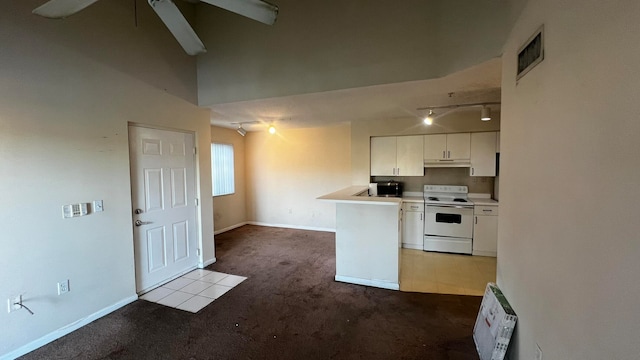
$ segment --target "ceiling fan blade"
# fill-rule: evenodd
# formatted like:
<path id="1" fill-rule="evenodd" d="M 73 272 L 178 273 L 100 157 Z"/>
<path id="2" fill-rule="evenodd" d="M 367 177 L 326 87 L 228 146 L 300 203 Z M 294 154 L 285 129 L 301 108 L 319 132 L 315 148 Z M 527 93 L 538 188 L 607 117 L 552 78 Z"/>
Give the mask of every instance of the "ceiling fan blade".
<path id="1" fill-rule="evenodd" d="M 278 6 L 259 0 L 201 0 L 202 2 L 216 6 L 238 14 L 269 25 L 273 25 L 275 23 L 278 13 Z"/>
<path id="2" fill-rule="evenodd" d="M 149 4 L 181 45 L 187 54 L 192 55 L 196 55 L 207 51 L 202 42 L 174 3 L 170 0 L 148 0 Z"/>
<path id="3" fill-rule="evenodd" d="M 50 18 L 63 18 L 74 14 L 82 10 L 92 4 L 99 0 L 51 0 L 37 8 L 32 11 L 32 13 L 45 17 Z"/>

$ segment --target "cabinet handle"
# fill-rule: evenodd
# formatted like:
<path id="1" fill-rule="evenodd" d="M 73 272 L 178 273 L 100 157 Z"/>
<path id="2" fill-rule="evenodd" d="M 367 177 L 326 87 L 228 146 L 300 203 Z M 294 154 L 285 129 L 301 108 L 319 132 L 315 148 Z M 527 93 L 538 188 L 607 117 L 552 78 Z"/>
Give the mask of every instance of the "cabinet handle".
<path id="1" fill-rule="evenodd" d="M 423 213 L 420 213 L 420 219 L 422 222 L 423 218 Z"/>
<path id="2" fill-rule="evenodd" d="M 450 151 L 448 151 L 448 155 L 447 158 L 448 158 L 452 157 L 450 155 Z"/>
<path id="3" fill-rule="evenodd" d="M 443 159 L 447 158 L 446 157 L 446 153 L 443 149 Z"/>
<path id="4" fill-rule="evenodd" d="M 474 169 L 472 166 L 471 171 L 471 175 L 474 175 Z"/>
<path id="5" fill-rule="evenodd" d="M 395 175 L 400 175 L 400 168 L 397 168 L 397 174 Z"/>
<path id="6" fill-rule="evenodd" d="M 475 224 L 477 224 L 477 220 L 478 218 L 476 215 L 475 217 Z"/>

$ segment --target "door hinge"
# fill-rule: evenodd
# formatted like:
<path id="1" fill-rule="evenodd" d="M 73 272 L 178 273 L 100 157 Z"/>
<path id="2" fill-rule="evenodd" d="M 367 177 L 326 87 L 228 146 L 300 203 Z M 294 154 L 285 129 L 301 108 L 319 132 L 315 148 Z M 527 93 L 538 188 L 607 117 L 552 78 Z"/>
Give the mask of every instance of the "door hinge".
<path id="1" fill-rule="evenodd" d="M 196 248 L 197 256 L 199 256 L 201 255 L 201 252 L 199 248 L 197 250 Z"/>
<path id="2" fill-rule="evenodd" d="M 194 147 L 193 150 L 193 154 L 196 155 L 197 153 L 197 148 Z"/>
<path id="3" fill-rule="evenodd" d="M 197 198 L 193 199 L 195 200 L 195 206 L 199 206 L 199 199 Z"/>

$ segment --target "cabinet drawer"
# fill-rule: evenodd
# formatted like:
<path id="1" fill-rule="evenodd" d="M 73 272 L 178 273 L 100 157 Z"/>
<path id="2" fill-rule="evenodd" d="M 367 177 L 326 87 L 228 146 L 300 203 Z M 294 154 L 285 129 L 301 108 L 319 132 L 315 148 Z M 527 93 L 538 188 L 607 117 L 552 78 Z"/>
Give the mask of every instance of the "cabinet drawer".
<path id="1" fill-rule="evenodd" d="M 403 206 L 403 211 L 407 212 L 408 211 L 424 212 L 424 203 L 412 202 L 404 202 L 402 206 Z"/>
<path id="2" fill-rule="evenodd" d="M 498 214 L 498 206 L 477 205 L 475 205 L 474 208 L 474 214 L 477 215 L 492 215 L 497 216 Z"/>

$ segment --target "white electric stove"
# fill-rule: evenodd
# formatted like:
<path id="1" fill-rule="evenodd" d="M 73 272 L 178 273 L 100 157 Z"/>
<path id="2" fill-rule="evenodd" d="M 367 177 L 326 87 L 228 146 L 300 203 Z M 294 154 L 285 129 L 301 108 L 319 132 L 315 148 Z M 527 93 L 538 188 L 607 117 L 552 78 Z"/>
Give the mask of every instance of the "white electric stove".
<path id="1" fill-rule="evenodd" d="M 468 254 L 472 254 L 473 220 L 473 203 L 467 199 L 468 187 L 453 185 L 424 185 L 425 216 L 424 229 L 424 239 L 423 250 L 428 251 Z"/>

